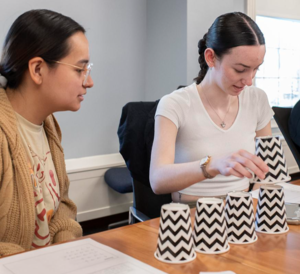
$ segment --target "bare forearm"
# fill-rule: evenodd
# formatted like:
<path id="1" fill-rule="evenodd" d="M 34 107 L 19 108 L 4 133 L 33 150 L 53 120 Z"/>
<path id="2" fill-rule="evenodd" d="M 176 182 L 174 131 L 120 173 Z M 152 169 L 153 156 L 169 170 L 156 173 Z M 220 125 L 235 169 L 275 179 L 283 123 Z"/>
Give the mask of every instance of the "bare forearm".
<path id="1" fill-rule="evenodd" d="M 204 180 L 205 178 L 200 168 L 200 161 L 196 161 L 194 162 L 185 163 L 177 164 L 171 164 L 165 165 L 151 169 L 150 176 L 150 180 L 153 191 L 157 194 L 172 193 L 186 188 L 196 183 Z"/>
<path id="2" fill-rule="evenodd" d="M 151 167 L 150 176 L 150 180 L 153 191 L 157 194 L 170 193 L 184 189 L 196 183 L 204 180 L 205 178 L 200 167 L 200 161 L 195 161 L 195 162 L 176 164 L 162 164 Z M 251 179 L 252 175 L 249 171 L 250 170 L 256 174 L 260 179 L 264 179 L 266 171 L 268 173 L 268 166 L 258 157 L 244 150 L 241 150 L 237 152 L 221 158 L 216 157 L 212 157 L 209 163 L 206 167 L 206 170 L 209 175 L 213 177 L 219 174 L 226 176 L 230 176 L 232 175 L 241 178 L 246 177 Z"/>

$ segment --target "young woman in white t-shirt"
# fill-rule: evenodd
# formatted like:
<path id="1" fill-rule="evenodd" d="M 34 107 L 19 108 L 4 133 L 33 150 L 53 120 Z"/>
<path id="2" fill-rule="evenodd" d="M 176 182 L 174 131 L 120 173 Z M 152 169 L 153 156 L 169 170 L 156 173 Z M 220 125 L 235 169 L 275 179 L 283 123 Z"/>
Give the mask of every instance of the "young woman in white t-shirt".
<path id="1" fill-rule="evenodd" d="M 270 120 L 273 114 L 268 102 L 266 94 L 261 90 L 252 86 L 252 81 L 259 67 L 263 62 L 265 54 L 265 41 L 262 33 L 254 21 L 245 14 L 237 12 L 220 15 L 198 43 L 200 71 L 195 83 L 165 96 L 161 99 L 156 112 L 155 121 L 155 133 L 152 151 L 150 171 L 150 180 L 153 191 L 158 194 L 172 193 L 173 201 L 184 202 L 196 201 L 199 196 L 224 196 L 228 192 L 234 190 L 248 190 L 250 178 L 254 172 L 262 180 L 268 171 L 268 167 L 261 159 L 254 155 L 255 149 L 254 136 L 266 136 L 271 135 Z"/>

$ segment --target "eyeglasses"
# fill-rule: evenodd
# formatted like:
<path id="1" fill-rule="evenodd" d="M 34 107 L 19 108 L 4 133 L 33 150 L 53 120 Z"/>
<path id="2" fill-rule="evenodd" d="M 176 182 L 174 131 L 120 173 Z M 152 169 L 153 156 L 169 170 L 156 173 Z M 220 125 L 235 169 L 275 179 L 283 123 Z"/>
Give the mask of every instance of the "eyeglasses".
<path id="1" fill-rule="evenodd" d="M 88 78 L 90 75 L 92 68 L 93 64 L 91 63 L 87 63 L 85 67 L 84 68 L 80 67 L 70 64 L 58 61 L 53 61 L 56 63 L 65 65 L 70 66 L 76 68 L 81 72 L 85 71 L 85 75 L 84 77 L 83 84 L 81 85 L 85 86 L 88 80 Z"/>

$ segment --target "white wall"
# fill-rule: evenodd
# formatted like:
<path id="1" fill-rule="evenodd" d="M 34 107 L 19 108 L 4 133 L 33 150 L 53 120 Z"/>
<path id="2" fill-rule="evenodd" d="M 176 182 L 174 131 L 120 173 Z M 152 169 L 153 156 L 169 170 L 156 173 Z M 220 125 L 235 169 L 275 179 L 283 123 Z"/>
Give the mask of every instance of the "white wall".
<path id="1" fill-rule="evenodd" d="M 87 94 L 80 110 L 76 113 L 64 112 L 55 114 L 63 132 L 63 144 L 66 159 L 76 158 L 115 153 L 119 151 L 117 132 L 122 106 L 130 101 L 155 100 L 172 91 L 179 85 L 189 84 L 198 72 L 198 60 L 197 43 L 217 16 L 223 13 L 238 10 L 244 10 L 244 0 L 95 0 L 49 0 L 10 0 L 1 6 L 0 29 L 0 40 L 3 41 L 8 29 L 17 16 L 30 9 L 45 8 L 57 11 L 73 18 L 85 27 L 90 45 L 91 60 L 94 64 L 92 75 L 94 82 L 94 88 L 90 89 Z"/>
<path id="2" fill-rule="evenodd" d="M 66 0 L 76 8 L 70 9 L 84 15 L 81 21 L 86 28 L 91 50 L 91 59 L 94 63 L 92 74 L 94 82 L 94 88 L 90 88 L 80 111 L 76 113 L 66 112 L 57 115 L 63 131 L 63 143 L 66 153 L 66 158 L 73 158 L 118 152 L 119 144 L 117 130 L 122 108 L 128 101 L 144 100 L 145 76 L 145 66 L 146 16 L 146 0 L 108 0 L 80 1 Z"/>
<path id="3" fill-rule="evenodd" d="M 198 59 L 198 50 L 197 46 L 198 42 L 206 32 L 216 17 L 226 12 L 239 11 L 246 12 L 246 0 L 180 0 L 147 0 L 147 7 L 146 70 L 146 100 L 156 100 L 176 89 L 180 85 L 189 85 L 197 75 L 199 70 Z"/>
<path id="4" fill-rule="evenodd" d="M 94 64 L 92 75 L 94 82 L 94 88 L 90 89 L 87 94 L 80 110 L 75 113 L 65 112 L 56 114 L 63 133 L 63 143 L 66 159 L 118 152 L 119 145 L 116 133 L 120 117 L 122 106 L 129 101 L 138 100 L 144 100 L 145 78 L 146 6 L 147 0 L 89 0 L 85 1 L 79 0 L 28 0 L 24 1 L 16 0 L 10 0 L 1 5 L 0 30 L 0 36 L 1 44 L 12 22 L 21 14 L 27 10 L 41 8 L 50 9 L 71 17 L 84 26 L 88 30 L 86 34 L 90 44 L 90 50 L 91 60 Z"/>
<path id="5" fill-rule="evenodd" d="M 199 54 L 198 53 L 198 41 L 202 38 L 214 21 L 218 16 L 224 13 L 237 11 L 246 12 L 246 4 L 244 0 L 209 0 L 211 1 L 203 0 L 188 0 L 187 3 L 188 20 L 187 25 L 187 82 L 192 83 L 193 79 L 198 75 L 200 68 L 198 61 Z"/>
<path id="6" fill-rule="evenodd" d="M 146 50 L 146 76 L 145 99 L 151 101 L 159 99 L 164 95 L 169 93 L 176 89 L 179 85 L 187 85 L 186 72 L 187 66 L 186 57 L 187 45 L 186 41 L 187 33 L 187 1 L 183 0 L 147 0 L 147 27 Z"/>

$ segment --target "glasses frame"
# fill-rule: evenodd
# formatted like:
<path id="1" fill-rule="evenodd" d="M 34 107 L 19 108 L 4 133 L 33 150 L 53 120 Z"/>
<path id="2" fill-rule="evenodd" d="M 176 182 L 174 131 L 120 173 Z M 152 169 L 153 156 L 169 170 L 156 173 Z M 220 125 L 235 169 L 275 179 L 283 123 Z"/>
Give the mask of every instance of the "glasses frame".
<path id="1" fill-rule="evenodd" d="M 85 86 L 88 80 L 88 78 L 90 75 L 92 69 L 93 63 L 88 62 L 86 65 L 86 68 L 83 68 L 78 66 L 63 62 L 59 61 L 52 61 L 56 63 L 65 65 L 79 69 L 86 72 L 84 76 L 84 79 L 82 85 Z"/>

